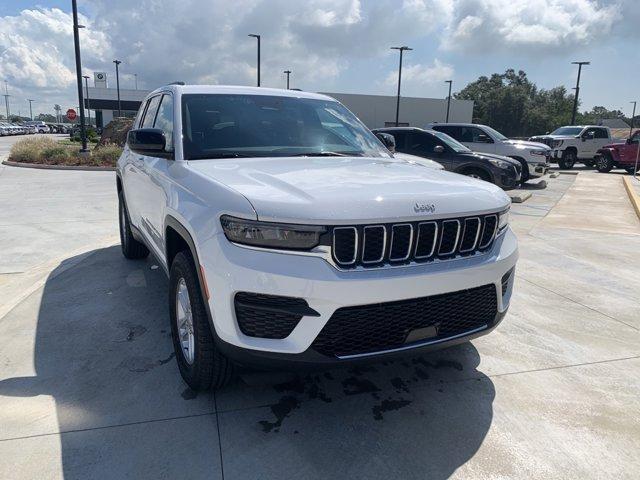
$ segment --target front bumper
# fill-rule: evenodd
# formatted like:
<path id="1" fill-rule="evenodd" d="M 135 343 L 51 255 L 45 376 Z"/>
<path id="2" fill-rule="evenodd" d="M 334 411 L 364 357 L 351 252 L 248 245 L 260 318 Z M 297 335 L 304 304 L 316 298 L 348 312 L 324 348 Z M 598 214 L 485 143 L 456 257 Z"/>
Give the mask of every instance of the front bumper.
<path id="1" fill-rule="evenodd" d="M 312 344 L 337 309 L 350 306 L 374 304 L 436 295 L 493 284 L 496 288 L 497 308 L 495 319 L 479 330 L 453 338 L 419 342 L 402 352 L 381 351 L 367 354 L 368 358 L 384 355 L 400 354 L 417 349 L 431 349 L 451 345 L 487 333 L 497 325 L 506 312 L 511 295 L 514 275 L 510 276 L 508 288 L 502 295 L 501 278 L 515 266 L 518 257 L 517 240 L 509 228 L 495 242 L 488 252 L 474 256 L 419 265 L 346 271 L 338 270 L 321 257 L 275 252 L 246 248 L 232 244 L 221 233 L 200 244 L 199 256 L 210 294 L 208 305 L 214 330 L 222 351 L 244 363 L 253 358 L 261 361 L 271 358 L 277 362 L 330 363 L 342 360 L 321 355 L 311 348 Z M 236 320 L 234 297 L 237 292 L 248 292 L 302 298 L 319 315 L 303 316 L 290 335 L 282 339 L 257 338 L 243 334 Z"/>
<path id="2" fill-rule="evenodd" d="M 536 178 L 544 176 L 548 172 L 549 168 L 549 163 L 545 162 L 531 163 L 527 162 L 528 169 L 530 178 Z"/>

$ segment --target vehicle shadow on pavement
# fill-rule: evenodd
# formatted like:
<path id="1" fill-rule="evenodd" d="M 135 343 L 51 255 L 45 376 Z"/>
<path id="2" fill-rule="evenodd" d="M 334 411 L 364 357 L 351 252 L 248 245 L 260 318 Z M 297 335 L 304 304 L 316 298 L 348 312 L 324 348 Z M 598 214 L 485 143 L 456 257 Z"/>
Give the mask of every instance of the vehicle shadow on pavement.
<path id="1" fill-rule="evenodd" d="M 492 423 L 495 389 L 490 379 L 477 370 L 480 358 L 476 349 L 471 343 L 427 355 L 396 361 L 299 375 L 246 372 L 232 385 L 214 395 L 191 392 L 182 381 L 175 363 L 167 309 L 167 283 L 164 273 L 149 260 L 132 262 L 122 258 L 119 246 L 98 250 L 64 271 L 51 273 L 40 299 L 29 298 L 38 314 L 32 358 L 25 358 L 21 363 L 34 362 L 35 376 L 10 378 L 0 381 L 0 396 L 8 397 L 9 409 L 22 409 L 26 419 L 8 433 L 9 438 L 37 438 L 58 433 L 61 462 L 65 478 L 177 478 L 185 475 L 185 464 L 190 478 L 220 478 L 223 465 L 226 478 L 448 478 L 478 451 Z M 20 400 L 41 395 L 55 399 L 55 422 L 44 405 Z"/>

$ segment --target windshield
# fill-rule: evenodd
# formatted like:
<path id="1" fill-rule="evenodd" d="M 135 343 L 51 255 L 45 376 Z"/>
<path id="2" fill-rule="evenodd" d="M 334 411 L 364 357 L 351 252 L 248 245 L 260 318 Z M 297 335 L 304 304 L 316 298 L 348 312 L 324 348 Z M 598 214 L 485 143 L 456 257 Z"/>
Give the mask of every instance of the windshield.
<path id="1" fill-rule="evenodd" d="M 184 159 L 271 156 L 366 156 L 391 158 L 391 154 L 365 126 L 345 107 L 334 101 L 278 96 L 231 94 L 184 94 L 182 98 L 183 136 Z"/>
<path id="2" fill-rule="evenodd" d="M 509 138 L 505 136 L 499 132 L 490 127 L 486 126 L 481 127 L 486 131 L 490 133 L 490 134 L 499 141 L 509 140 L 507 139 Z"/>
<path id="3" fill-rule="evenodd" d="M 575 136 L 580 134 L 583 129 L 582 127 L 560 127 L 550 134 L 554 135 Z"/>
<path id="4" fill-rule="evenodd" d="M 467 152 L 471 152 L 471 150 L 451 137 L 444 133 L 432 129 L 431 133 L 432 133 L 445 143 L 457 153 Z"/>

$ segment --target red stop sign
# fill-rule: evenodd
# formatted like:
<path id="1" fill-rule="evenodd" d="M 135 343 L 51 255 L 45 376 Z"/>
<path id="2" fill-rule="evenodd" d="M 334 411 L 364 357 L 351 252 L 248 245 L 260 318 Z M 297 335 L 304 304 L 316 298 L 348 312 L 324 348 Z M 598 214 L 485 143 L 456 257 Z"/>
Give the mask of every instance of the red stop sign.
<path id="1" fill-rule="evenodd" d="M 66 113 L 66 116 L 68 120 L 72 121 L 76 119 L 77 115 L 75 110 L 73 109 L 68 109 Z"/>

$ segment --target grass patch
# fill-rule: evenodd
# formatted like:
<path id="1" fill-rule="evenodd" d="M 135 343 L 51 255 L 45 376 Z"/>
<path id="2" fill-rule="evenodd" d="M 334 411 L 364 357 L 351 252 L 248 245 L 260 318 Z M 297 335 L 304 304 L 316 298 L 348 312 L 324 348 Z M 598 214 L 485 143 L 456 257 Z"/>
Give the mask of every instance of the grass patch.
<path id="1" fill-rule="evenodd" d="M 79 145 L 74 142 L 64 141 L 57 141 L 49 137 L 23 138 L 14 144 L 9 155 L 9 160 L 17 162 L 37 164 L 77 166 L 99 166 L 114 167 L 123 150 L 118 145 L 109 144 L 91 149 L 87 158 L 79 155 Z"/>

